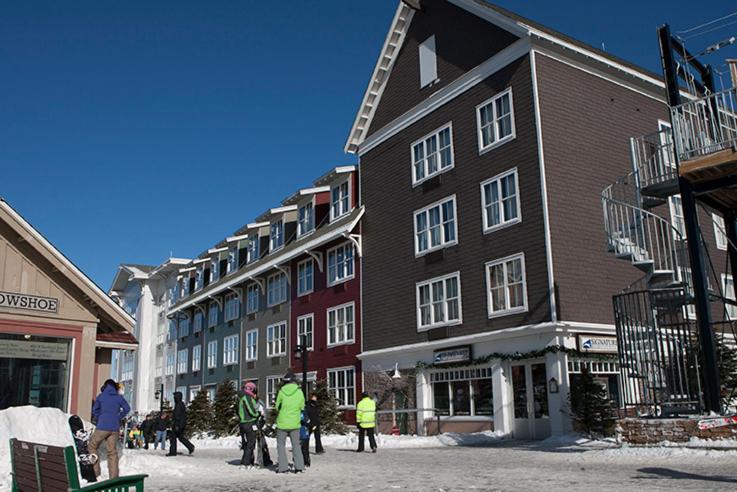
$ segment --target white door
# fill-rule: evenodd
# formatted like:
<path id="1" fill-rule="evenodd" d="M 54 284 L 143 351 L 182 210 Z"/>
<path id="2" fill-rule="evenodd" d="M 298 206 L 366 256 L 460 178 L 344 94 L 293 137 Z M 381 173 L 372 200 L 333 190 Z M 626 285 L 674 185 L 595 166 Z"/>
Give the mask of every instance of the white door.
<path id="1" fill-rule="evenodd" d="M 547 387 L 547 379 L 545 363 L 541 362 L 529 362 L 512 365 L 512 391 L 514 430 L 514 436 L 518 439 L 544 439 L 550 435 Z"/>

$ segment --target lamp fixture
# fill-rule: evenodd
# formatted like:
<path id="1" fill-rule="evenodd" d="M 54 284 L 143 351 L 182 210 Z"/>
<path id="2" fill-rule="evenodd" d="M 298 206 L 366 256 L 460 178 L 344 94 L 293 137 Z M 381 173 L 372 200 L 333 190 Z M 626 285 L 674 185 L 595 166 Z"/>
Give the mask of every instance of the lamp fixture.
<path id="1" fill-rule="evenodd" d="M 402 377 L 400 372 L 398 368 L 398 363 L 395 363 L 394 374 L 393 372 L 392 379 L 401 379 Z"/>

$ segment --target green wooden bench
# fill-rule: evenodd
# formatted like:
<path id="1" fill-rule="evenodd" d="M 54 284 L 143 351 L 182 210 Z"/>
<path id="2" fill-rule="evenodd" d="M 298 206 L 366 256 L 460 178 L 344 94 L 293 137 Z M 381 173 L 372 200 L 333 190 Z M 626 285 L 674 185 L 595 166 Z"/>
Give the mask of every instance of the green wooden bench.
<path id="1" fill-rule="evenodd" d="M 12 475 L 12 492 L 59 492 L 80 491 L 123 492 L 134 488 L 136 492 L 144 491 L 144 480 L 148 475 L 143 474 L 126 476 L 94 483 L 84 487 L 80 486 L 77 468 L 77 460 L 73 446 L 63 447 L 53 446 L 10 439 Z"/>

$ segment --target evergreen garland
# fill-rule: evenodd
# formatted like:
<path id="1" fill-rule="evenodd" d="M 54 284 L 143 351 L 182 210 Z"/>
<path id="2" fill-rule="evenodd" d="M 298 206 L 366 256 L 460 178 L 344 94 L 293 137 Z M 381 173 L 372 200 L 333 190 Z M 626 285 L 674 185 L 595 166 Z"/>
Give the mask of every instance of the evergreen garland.
<path id="1" fill-rule="evenodd" d="M 421 361 L 416 364 L 416 369 L 448 368 L 473 366 L 486 364 L 496 359 L 507 361 L 509 360 L 514 361 L 541 358 L 550 353 L 564 353 L 570 356 L 589 360 L 608 361 L 617 361 L 617 354 L 609 354 L 582 352 L 576 349 L 568 348 L 562 345 L 551 345 L 542 349 L 521 353 L 520 352 L 508 353 L 493 352 L 478 358 L 475 358 L 470 361 L 463 361 L 451 363 L 443 363 L 439 364 L 431 363 L 426 363 Z"/>
<path id="2" fill-rule="evenodd" d="M 237 413 L 238 398 L 235 386 L 231 380 L 225 380 L 217 386 L 213 408 L 214 420 L 212 424 L 212 429 L 215 437 L 220 437 L 237 434 L 239 419 Z"/>
<path id="3" fill-rule="evenodd" d="M 208 433 L 212 430 L 213 422 L 213 407 L 207 395 L 207 391 L 202 390 L 197 393 L 195 397 L 190 403 L 187 410 L 187 430 L 192 434 L 203 434 Z"/>

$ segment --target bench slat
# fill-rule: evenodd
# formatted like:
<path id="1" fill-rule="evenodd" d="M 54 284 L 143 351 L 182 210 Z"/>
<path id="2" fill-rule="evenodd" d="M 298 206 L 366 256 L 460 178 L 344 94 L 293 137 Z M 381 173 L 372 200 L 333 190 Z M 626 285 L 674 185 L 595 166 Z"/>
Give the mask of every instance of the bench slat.
<path id="1" fill-rule="evenodd" d="M 60 481 L 62 480 L 51 479 L 47 477 L 42 477 L 41 482 L 44 492 L 67 492 L 69 489 L 69 485 L 67 480 Z"/>
<path id="2" fill-rule="evenodd" d="M 37 486 L 36 480 L 34 475 L 29 476 L 15 475 L 15 479 L 19 489 L 19 492 L 40 492 Z"/>

